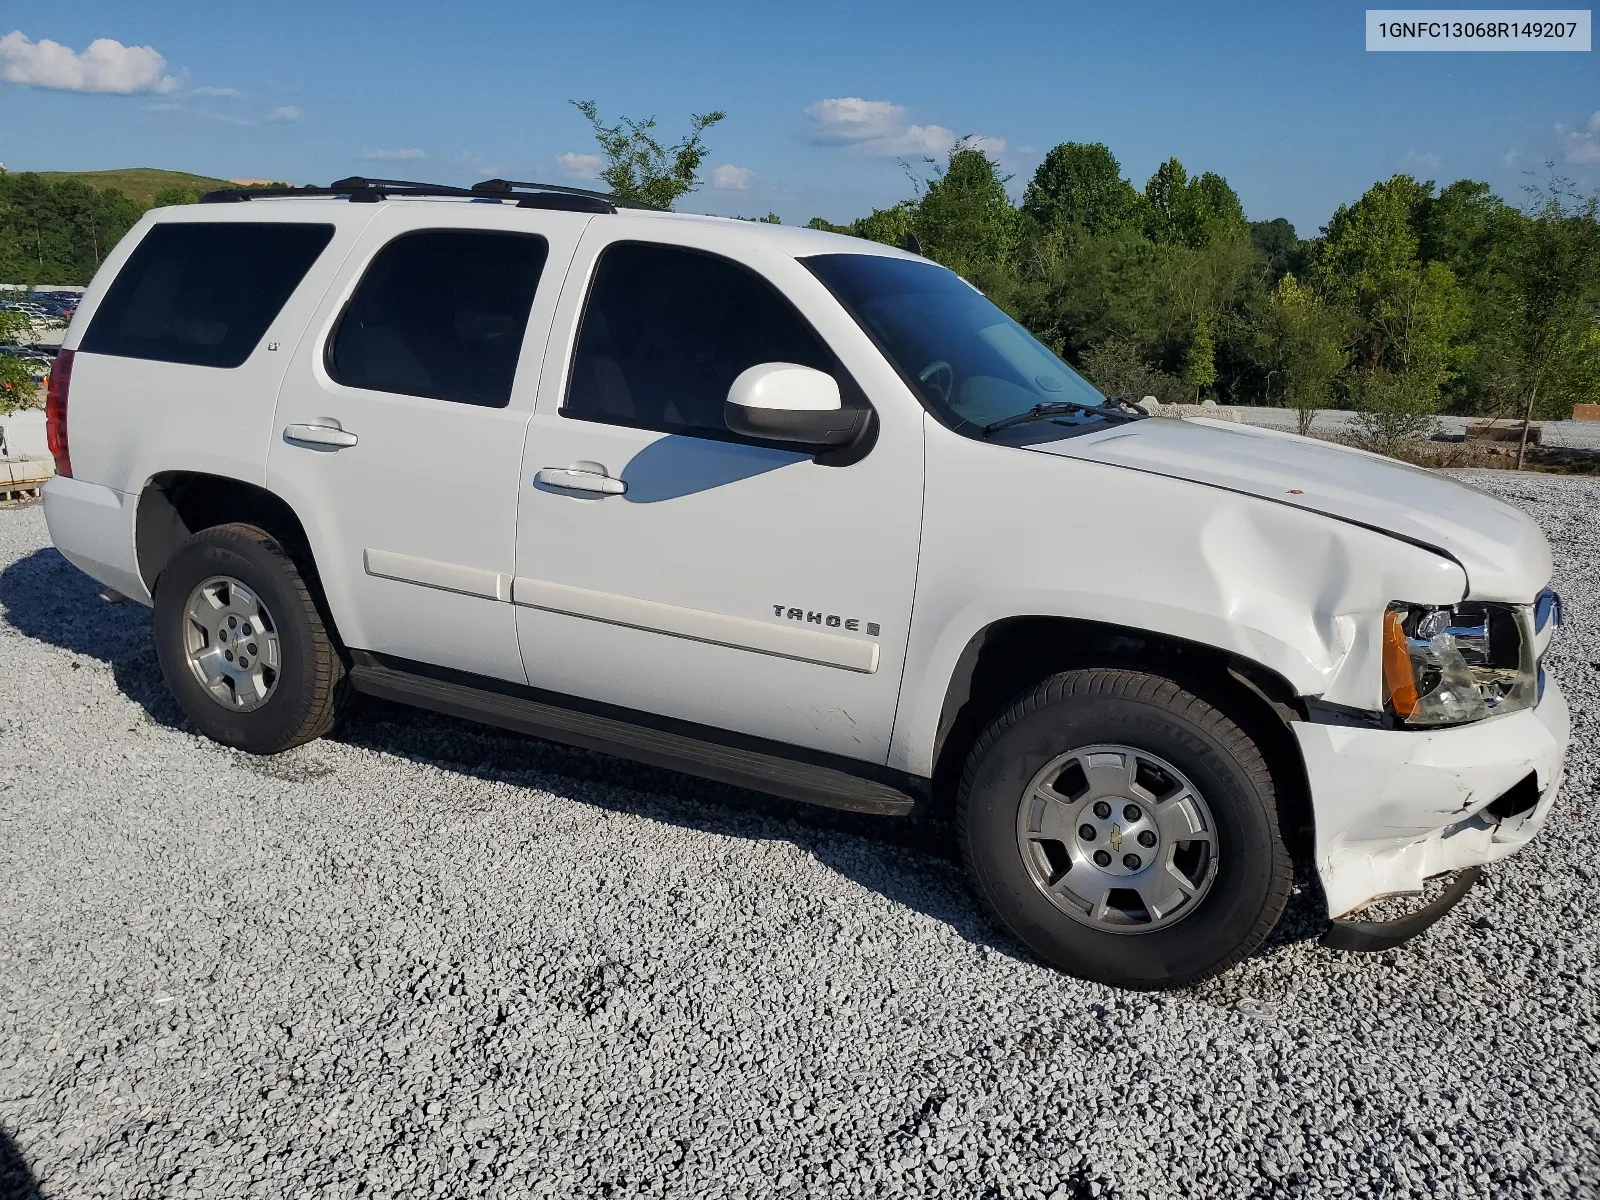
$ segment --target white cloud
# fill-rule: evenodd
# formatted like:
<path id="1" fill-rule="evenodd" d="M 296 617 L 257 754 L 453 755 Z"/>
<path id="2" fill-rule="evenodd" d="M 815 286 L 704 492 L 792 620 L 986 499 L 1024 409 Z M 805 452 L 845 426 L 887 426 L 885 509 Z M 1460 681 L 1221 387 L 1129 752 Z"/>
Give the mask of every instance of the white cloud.
<path id="1" fill-rule="evenodd" d="M 811 140 L 817 144 L 843 146 L 863 155 L 890 157 L 942 155 L 955 145 L 957 137 L 950 129 L 937 125 L 911 124 L 905 107 L 886 101 L 847 97 L 820 100 L 805 110 L 811 121 Z"/>
<path id="2" fill-rule="evenodd" d="M 1502 165 L 1507 168 L 1513 168 L 1521 157 L 1521 150 L 1514 148 L 1505 153 L 1501 159 Z"/>
<path id="3" fill-rule="evenodd" d="M 742 191 L 748 189 L 755 173 L 749 168 L 727 164 L 714 167 L 710 173 L 711 187 L 723 190 Z"/>
<path id="4" fill-rule="evenodd" d="M 1595 112 L 1582 128 L 1574 129 L 1563 126 L 1557 127 L 1563 138 L 1566 162 L 1575 164 L 1600 162 L 1600 112 Z"/>
<path id="5" fill-rule="evenodd" d="M 405 161 L 421 159 L 425 157 L 425 151 L 416 148 L 377 149 L 369 148 L 363 150 L 360 155 L 361 159 L 371 161 Z"/>
<path id="6" fill-rule="evenodd" d="M 1413 150 L 1407 152 L 1403 159 L 1405 165 L 1425 171 L 1435 171 L 1441 166 L 1442 161 L 1439 155 L 1434 151 L 1422 152 Z"/>
<path id="7" fill-rule="evenodd" d="M 182 94 L 188 97 L 215 98 L 235 99 L 240 98 L 244 95 L 239 89 L 227 87 L 202 86 L 185 90 Z"/>
<path id="8" fill-rule="evenodd" d="M 144 92 L 165 93 L 174 90 L 177 82 L 165 72 L 166 59 L 150 46 L 126 46 L 110 38 L 95 39 L 82 53 L 46 38 L 35 43 L 18 29 L 0 38 L 0 78 L 11 83 L 79 92 L 128 94 Z"/>
<path id="9" fill-rule="evenodd" d="M 301 112 L 295 105 L 285 105 L 272 109 L 265 118 L 268 122 L 281 123 L 298 121 L 301 116 Z"/>
<path id="10" fill-rule="evenodd" d="M 463 169 L 471 172 L 482 178 L 514 178 L 520 173 L 513 164 L 493 160 L 469 149 L 463 149 L 457 157 L 457 162 Z"/>
<path id="11" fill-rule="evenodd" d="M 601 162 L 599 155 L 566 152 L 556 157 L 559 173 L 565 178 L 581 180 L 592 180 L 598 178 Z"/>

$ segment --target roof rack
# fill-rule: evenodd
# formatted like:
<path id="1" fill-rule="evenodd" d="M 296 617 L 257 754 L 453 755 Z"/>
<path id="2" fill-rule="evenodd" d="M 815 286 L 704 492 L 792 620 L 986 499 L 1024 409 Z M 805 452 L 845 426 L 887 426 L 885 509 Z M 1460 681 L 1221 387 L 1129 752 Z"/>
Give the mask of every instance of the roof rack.
<path id="1" fill-rule="evenodd" d="M 354 202 L 376 202 L 393 196 L 452 197 L 480 200 L 515 200 L 520 207 L 599 213 L 615 213 L 619 207 L 661 211 L 652 205 L 619 198 L 611 194 L 560 185 L 497 179 L 485 180 L 466 188 L 401 180 L 349 177 L 325 186 L 238 188 L 217 190 L 202 196 L 202 203 L 243 202 L 258 198 L 295 197 L 342 197 Z"/>
<path id="2" fill-rule="evenodd" d="M 594 212 L 614 212 L 619 208 L 661 211 L 657 206 L 642 202 L 623 199 L 609 193 L 561 185 L 494 178 L 474 184 L 471 190 L 480 195 L 510 198 L 515 197 L 521 207 L 555 208 Z"/>
<path id="3" fill-rule="evenodd" d="M 394 195 L 473 197 L 475 193 L 468 189 L 413 181 L 349 177 L 325 186 L 242 188 L 213 191 L 202 197 L 201 203 L 241 202 L 257 198 L 286 197 L 345 197 L 354 202 L 375 202 Z"/>

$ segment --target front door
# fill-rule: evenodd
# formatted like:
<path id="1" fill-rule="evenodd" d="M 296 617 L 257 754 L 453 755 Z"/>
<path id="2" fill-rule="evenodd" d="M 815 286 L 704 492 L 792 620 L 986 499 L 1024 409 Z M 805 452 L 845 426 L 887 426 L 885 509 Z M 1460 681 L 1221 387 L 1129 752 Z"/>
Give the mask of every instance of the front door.
<path id="1" fill-rule="evenodd" d="M 915 579 L 922 487 L 922 432 L 916 402 L 874 403 L 879 427 L 871 450 L 828 466 L 806 453 L 734 437 L 722 420 L 730 382 L 747 367 L 777 360 L 830 371 L 855 404 L 902 385 L 852 322 L 806 269 L 789 256 L 745 245 L 738 262 L 718 254 L 716 235 L 689 226 L 662 231 L 673 242 L 626 240 L 618 222 L 596 221 L 585 234 L 563 295 L 524 459 L 513 599 L 528 678 L 537 687 L 880 764 L 886 757 L 901 677 Z"/>
<path id="2" fill-rule="evenodd" d="M 524 680 L 510 599 L 520 461 L 551 314 L 586 215 L 453 206 L 449 228 L 419 227 L 420 202 L 392 204 L 374 220 L 296 354 L 281 389 L 268 461 L 268 485 L 293 505 L 307 527 L 325 592 L 341 635 L 348 646 L 519 682 Z"/>

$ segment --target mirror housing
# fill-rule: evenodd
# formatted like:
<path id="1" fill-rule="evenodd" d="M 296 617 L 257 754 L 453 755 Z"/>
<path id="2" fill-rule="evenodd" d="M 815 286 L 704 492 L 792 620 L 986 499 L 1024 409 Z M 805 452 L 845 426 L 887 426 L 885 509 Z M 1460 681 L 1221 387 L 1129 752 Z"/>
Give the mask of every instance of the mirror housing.
<path id="1" fill-rule="evenodd" d="M 791 363 L 771 362 L 749 367 L 733 381 L 724 405 L 724 421 L 730 432 L 744 436 L 821 448 L 847 445 L 856 438 L 864 413 L 843 408 L 838 382 L 832 376 L 812 368 Z"/>

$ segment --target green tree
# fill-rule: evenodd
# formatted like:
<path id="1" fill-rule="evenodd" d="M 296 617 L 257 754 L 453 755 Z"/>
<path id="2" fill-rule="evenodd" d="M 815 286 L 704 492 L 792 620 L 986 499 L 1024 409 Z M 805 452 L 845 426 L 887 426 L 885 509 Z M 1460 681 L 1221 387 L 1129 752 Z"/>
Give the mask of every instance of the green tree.
<path id="1" fill-rule="evenodd" d="M 1312 274 L 1322 294 L 1355 314 L 1352 366 L 1359 374 L 1348 382 L 1347 391 L 1363 410 L 1362 427 L 1375 446 L 1389 454 L 1402 438 L 1413 437 L 1430 427 L 1443 399 L 1443 392 L 1469 351 L 1461 342 L 1471 320 L 1470 307 L 1453 271 L 1442 262 L 1420 262 L 1418 226 L 1433 189 L 1406 175 L 1397 175 L 1370 188 L 1354 205 L 1337 208 L 1315 260 Z"/>
<path id="2" fill-rule="evenodd" d="M 1352 304 L 1360 313 L 1370 314 L 1391 294 L 1398 274 L 1417 268 L 1419 243 L 1412 218 L 1428 191 L 1408 175 L 1396 175 L 1387 181 L 1373 185 L 1354 205 L 1337 207 L 1313 264 L 1312 279 L 1321 292 Z"/>
<path id="3" fill-rule="evenodd" d="M 1145 232 L 1153 242 L 1183 245 L 1198 249 L 1216 241 L 1236 238 L 1249 232 L 1241 203 L 1230 185 L 1219 175 L 1208 171 L 1192 181 L 1180 161 L 1173 156 L 1162 164 L 1145 186 Z"/>
<path id="4" fill-rule="evenodd" d="M 27 365 L 21 357 L 0 351 L 0 416 L 7 415 L 18 409 L 33 407 L 37 402 L 37 389 Z M 33 331 L 33 324 L 28 315 L 16 309 L 0 308 L 0 343 L 13 345 L 28 340 Z"/>
<path id="5" fill-rule="evenodd" d="M 654 133 L 656 118 L 639 120 L 623 117 L 614 125 L 604 125 L 594 101 L 570 101 L 589 121 L 608 165 L 599 174 L 618 198 L 670 210 L 676 201 L 702 185 L 697 173 L 708 151 L 703 136 L 705 130 L 726 118 L 722 111 L 691 115 L 690 131 L 672 147 L 664 147 Z"/>
<path id="6" fill-rule="evenodd" d="M 1333 382 L 1349 361 L 1344 347 L 1345 329 L 1340 314 L 1321 299 L 1314 290 L 1298 282 L 1292 273 L 1285 273 L 1272 294 L 1273 342 L 1282 349 L 1279 361 L 1285 402 L 1296 411 L 1298 433 L 1308 435 L 1317 410 L 1328 404 Z"/>
<path id="7" fill-rule="evenodd" d="M 1558 416 L 1574 402 L 1594 399 L 1600 380 L 1600 228 L 1598 197 L 1579 198 L 1566 180 L 1552 179 L 1547 187 L 1535 190 L 1527 224 L 1505 254 L 1508 275 L 1514 282 L 1517 302 L 1512 308 L 1508 345 L 1512 353 L 1511 368 L 1521 403 L 1519 407 L 1524 422 L 1517 466 L 1522 467 L 1526 448 L 1527 424 L 1541 408 Z"/>
<path id="8" fill-rule="evenodd" d="M 1011 264 L 1018 234 L 1017 213 L 1005 191 L 1006 176 L 1001 175 L 996 164 L 981 150 L 958 145 L 928 185 L 911 212 L 911 228 L 928 256 L 970 277 L 992 272 Z"/>
<path id="9" fill-rule="evenodd" d="M 1128 339 L 1111 337 L 1084 353 L 1082 365 L 1084 373 L 1093 384 L 1107 395 L 1137 400 L 1152 396 L 1162 403 L 1176 403 L 1189 399 L 1189 394 L 1183 381 L 1152 366 L 1144 356 L 1137 344 Z"/>
<path id="10" fill-rule="evenodd" d="M 199 202 L 199 194 L 191 189 L 176 187 L 164 188 L 156 194 L 153 201 L 153 207 L 161 207 L 194 204 Z"/>
<path id="11" fill-rule="evenodd" d="M 913 207 L 911 202 L 904 202 L 884 209 L 874 209 L 870 215 L 846 225 L 836 225 L 816 216 L 807 222 L 807 228 L 853 236 L 893 246 L 903 246 L 912 229 Z"/>
<path id="12" fill-rule="evenodd" d="M 115 189 L 95 190 L 73 179 L 51 184 L 33 173 L 0 174 L 0 281 L 86 284 L 104 258 L 144 211 L 142 207 Z"/>
<path id="13" fill-rule="evenodd" d="M 1304 274 L 1308 244 L 1297 236 L 1294 226 L 1283 217 L 1267 221 L 1250 222 L 1249 226 L 1250 238 L 1259 258 L 1266 280 L 1275 285 L 1284 275 L 1292 273 L 1297 275 Z"/>
<path id="14" fill-rule="evenodd" d="M 1188 186 L 1187 172 L 1176 157 L 1169 157 L 1147 181 L 1144 191 L 1145 206 L 1144 226 L 1146 235 L 1151 241 L 1159 243 L 1184 241 L 1185 214 L 1186 206 L 1185 199 Z"/>
<path id="15" fill-rule="evenodd" d="M 1125 227 L 1137 221 L 1141 198 L 1130 182 L 1122 177 L 1119 161 L 1103 143 L 1065 143 L 1052 148 L 1039 166 L 1025 192 L 1021 209 L 1045 228 L 1057 225 L 1075 225 L 1093 235 Z"/>
<path id="16" fill-rule="evenodd" d="M 1217 377 L 1215 358 L 1215 342 L 1210 322 L 1201 320 L 1197 324 L 1184 353 L 1183 368 L 1183 380 L 1193 391 L 1193 400 L 1198 401 L 1205 390 L 1214 385 Z"/>

